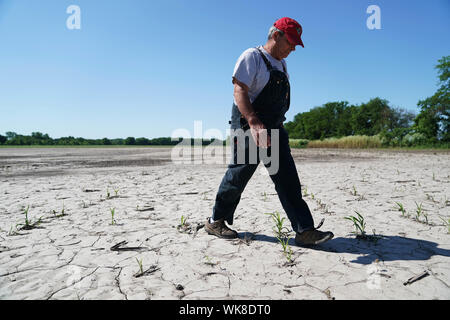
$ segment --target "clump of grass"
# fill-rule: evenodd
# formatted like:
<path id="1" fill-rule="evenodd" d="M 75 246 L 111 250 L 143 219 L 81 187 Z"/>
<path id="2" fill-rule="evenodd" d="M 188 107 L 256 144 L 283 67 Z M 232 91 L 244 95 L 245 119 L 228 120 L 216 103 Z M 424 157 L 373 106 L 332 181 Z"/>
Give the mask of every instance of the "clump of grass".
<path id="1" fill-rule="evenodd" d="M 363 216 L 359 213 L 356 211 L 354 212 L 358 215 L 356 216 L 348 216 L 343 218 L 352 221 L 355 228 L 355 232 L 351 232 L 357 236 L 357 237 L 364 238 L 366 235 L 365 229 L 366 225 L 366 223 Z"/>
<path id="2" fill-rule="evenodd" d="M 28 226 L 26 227 L 30 226 L 30 220 L 28 218 L 29 207 L 28 205 L 26 209 L 25 208 L 23 213 L 25 214 L 25 226 Z"/>
<path id="3" fill-rule="evenodd" d="M 64 202 L 63 200 L 62 210 L 61 208 L 61 213 L 59 214 L 57 214 L 56 210 L 52 210 L 52 212 L 55 218 L 58 218 L 63 217 L 67 215 L 65 212 L 65 209 Z"/>
<path id="4" fill-rule="evenodd" d="M 398 207 L 398 212 L 399 210 L 402 214 L 402 217 L 406 217 L 405 216 L 406 211 L 402 203 L 396 202 L 396 203 Z"/>
<path id="5" fill-rule="evenodd" d="M 350 216 L 346 217 L 343 218 L 352 221 L 355 228 L 355 232 L 351 232 L 356 235 L 356 238 L 364 240 L 372 241 L 376 244 L 378 240 L 382 239 L 384 237 L 381 235 L 377 235 L 375 229 L 372 230 L 373 234 L 374 235 L 368 235 L 365 230 L 366 228 L 366 223 L 364 218 L 359 212 L 356 211 L 354 212 L 358 215 L 354 216 Z"/>
<path id="6" fill-rule="evenodd" d="M 428 220 L 428 215 L 422 207 L 422 203 L 418 204 L 419 203 L 415 202 L 416 206 L 416 216 L 414 219 L 418 222 L 425 223 L 423 224 L 431 225 Z M 424 221 L 420 221 L 420 217 L 422 216 L 424 217 Z"/>
<path id="7" fill-rule="evenodd" d="M 303 197 L 307 197 L 308 195 L 308 191 L 306 186 L 304 186 L 303 191 Z"/>
<path id="8" fill-rule="evenodd" d="M 284 216 L 283 219 L 278 212 L 274 212 L 276 213 L 266 213 L 266 214 L 270 215 L 275 225 L 273 229 L 277 239 L 281 245 L 283 249 L 283 253 L 287 260 L 287 264 L 292 264 L 294 261 L 292 255 L 293 254 L 292 249 L 289 245 L 290 235 L 291 232 L 287 227 L 283 226 L 285 220 Z"/>
<path id="9" fill-rule="evenodd" d="M 154 265 L 150 266 L 150 268 L 144 271 L 142 259 L 138 259 L 136 258 L 139 268 L 139 271 L 133 275 L 136 277 L 136 278 L 144 276 L 149 275 L 160 269 L 157 265 Z"/>
<path id="10" fill-rule="evenodd" d="M 23 224 L 20 223 L 16 225 L 16 230 L 30 230 L 36 228 L 41 222 L 42 218 L 39 218 L 37 221 L 33 222 L 29 219 L 28 214 L 29 210 L 29 206 L 26 206 L 28 207 L 23 209 L 23 214 L 25 215 L 25 219 Z M 21 226 L 19 229 L 18 226 Z"/>
<path id="11" fill-rule="evenodd" d="M 282 238 L 286 238 L 286 237 L 290 232 L 288 228 L 283 226 L 285 219 L 283 216 L 282 218 L 279 212 L 274 212 L 276 213 L 266 213 L 266 215 L 270 215 L 275 225 L 275 228 L 274 226 L 273 230 L 276 236 Z"/>
<path id="12" fill-rule="evenodd" d="M 190 223 L 187 222 L 188 217 L 183 215 L 182 215 L 180 219 L 180 224 L 176 227 L 179 232 L 184 233 L 190 233 L 192 232 Z"/>
<path id="13" fill-rule="evenodd" d="M 420 205 L 416 202 L 415 201 L 416 207 L 416 215 L 415 220 L 419 222 L 420 222 L 420 217 L 423 213 L 422 202 Z"/>
<path id="14" fill-rule="evenodd" d="M 292 148 L 306 148 L 308 145 L 309 140 L 305 139 L 289 139 L 289 146 Z"/>
<path id="15" fill-rule="evenodd" d="M 111 225 L 115 225 L 116 223 L 115 218 L 114 220 L 115 212 L 115 208 L 110 208 L 111 218 Z"/>
<path id="16" fill-rule="evenodd" d="M 188 222 L 187 224 L 187 221 L 188 217 L 184 216 L 183 214 L 180 219 L 180 224 L 178 226 L 178 230 L 183 230 L 184 232 L 187 228 L 189 224 Z"/>
<path id="17" fill-rule="evenodd" d="M 336 138 L 331 138 L 320 140 L 309 141 L 308 148 L 378 148 L 382 147 L 382 142 L 379 136 L 346 136 L 348 137 Z"/>

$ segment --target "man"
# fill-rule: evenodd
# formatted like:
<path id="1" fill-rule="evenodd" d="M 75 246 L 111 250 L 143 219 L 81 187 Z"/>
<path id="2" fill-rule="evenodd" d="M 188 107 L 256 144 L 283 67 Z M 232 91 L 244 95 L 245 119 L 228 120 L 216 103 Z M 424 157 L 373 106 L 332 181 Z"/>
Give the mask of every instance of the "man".
<path id="1" fill-rule="evenodd" d="M 232 132 L 238 132 L 232 136 L 233 159 L 222 181 L 217 194 L 212 217 L 206 220 L 205 229 L 208 233 L 222 238 L 231 239 L 239 237 L 237 232 L 229 228 L 225 222 L 232 226 L 234 213 L 239 202 L 242 192 L 256 169 L 260 160 L 259 152 L 256 156 L 256 162 L 249 161 L 252 156 L 252 144 L 259 151 L 265 148 L 278 163 L 276 172 L 269 172 L 282 205 L 296 234 L 295 240 L 298 245 L 316 245 L 329 240 L 333 237 L 333 233 L 319 231 L 314 226 L 312 216 L 307 204 L 302 198 L 301 187 L 296 168 L 290 151 L 288 134 L 283 127 L 283 123 L 290 104 L 290 88 L 285 59 L 299 45 L 304 46 L 301 38 L 302 28 L 298 22 L 290 18 L 285 17 L 276 21 L 270 30 L 267 43 L 263 46 L 248 49 L 240 56 L 235 67 L 233 76 L 234 92 L 231 126 Z M 246 134 L 251 138 L 245 140 L 237 139 Z M 267 169 L 269 163 L 264 163 Z"/>

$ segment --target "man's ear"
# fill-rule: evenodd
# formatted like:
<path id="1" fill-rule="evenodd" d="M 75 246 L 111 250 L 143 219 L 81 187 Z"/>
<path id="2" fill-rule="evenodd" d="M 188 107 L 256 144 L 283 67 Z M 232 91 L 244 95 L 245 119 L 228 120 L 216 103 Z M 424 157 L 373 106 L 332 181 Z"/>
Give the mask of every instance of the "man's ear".
<path id="1" fill-rule="evenodd" d="M 275 33 L 274 31 L 273 38 L 275 41 L 276 42 L 278 42 L 282 36 L 282 34 L 278 31 L 276 31 Z"/>

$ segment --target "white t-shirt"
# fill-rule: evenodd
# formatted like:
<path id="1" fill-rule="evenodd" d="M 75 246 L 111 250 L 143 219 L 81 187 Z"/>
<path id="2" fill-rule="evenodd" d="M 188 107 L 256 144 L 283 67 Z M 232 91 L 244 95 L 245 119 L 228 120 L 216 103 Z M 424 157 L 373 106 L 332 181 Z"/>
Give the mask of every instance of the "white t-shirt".
<path id="1" fill-rule="evenodd" d="M 249 48 L 241 54 L 235 66 L 233 74 L 233 78 L 235 78 L 249 87 L 249 94 L 250 102 L 253 102 L 261 92 L 268 82 L 270 77 L 270 74 L 264 61 L 259 52 L 256 48 Z M 274 58 L 261 46 L 257 47 L 263 52 L 273 67 L 283 72 L 283 64 L 287 70 L 286 63 L 284 59 L 280 61 Z M 289 79 L 287 71 L 286 70 L 286 74 Z"/>

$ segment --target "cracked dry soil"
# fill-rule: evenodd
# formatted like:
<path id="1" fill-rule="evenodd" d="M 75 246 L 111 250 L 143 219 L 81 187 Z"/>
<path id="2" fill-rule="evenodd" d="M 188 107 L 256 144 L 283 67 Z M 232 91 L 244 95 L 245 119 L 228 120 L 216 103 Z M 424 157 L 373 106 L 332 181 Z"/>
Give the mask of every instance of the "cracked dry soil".
<path id="1" fill-rule="evenodd" d="M 270 179 L 262 166 L 258 169 L 244 192 L 236 213 L 233 228 L 239 232 L 240 240 L 228 241 L 208 236 L 202 227 L 206 218 L 210 216 L 216 192 L 226 168 L 226 164 L 182 164 L 170 162 L 170 148 L 47 149 L 0 149 L 0 299 L 313 299 L 450 299 L 450 237 L 446 223 L 450 217 L 450 156 L 448 152 L 414 152 L 343 150 L 292 150 L 303 187 L 302 194 L 311 209 L 316 223 L 325 217 L 323 229 L 334 231 L 335 239 L 315 248 L 298 248 L 291 238 L 292 262 L 288 264 L 281 246 L 273 232 L 273 222 L 266 213 L 279 212 L 286 217 Z M 376 241 L 366 241 L 355 237 L 353 225 L 343 217 L 354 215 L 356 210 L 365 217 L 367 235 L 377 234 Z M 24 210 L 28 205 L 30 222 L 41 219 L 38 229 L 22 230 L 17 225 L 24 222 Z M 405 281 L 425 271 L 430 275 L 406 285 Z M 180 228 L 181 217 L 186 218 L 186 228 Z M 400 212 L 398 202 L 403 205 L 405 212 Z M 115 211 L 113 224 L 111 214 L 113 207 Z M 416 214 L 420 204 L 423 211 Z"/>

